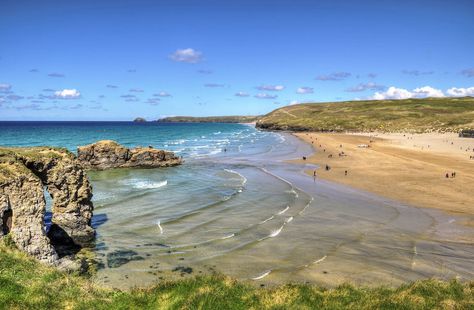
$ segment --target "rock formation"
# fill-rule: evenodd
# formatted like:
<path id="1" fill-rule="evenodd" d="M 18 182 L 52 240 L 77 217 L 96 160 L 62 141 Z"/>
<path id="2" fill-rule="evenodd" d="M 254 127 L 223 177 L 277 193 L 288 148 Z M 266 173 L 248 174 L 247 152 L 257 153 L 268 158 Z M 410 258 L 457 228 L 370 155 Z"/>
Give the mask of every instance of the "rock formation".
<path id="1" fill-rule="evenodd" d="M 140 117 L 136 117 L 138 118 L 135 118 L 133 122 L 140 123 L 142 123 L 147 122 L 145 118 Z"/>
<path id="2" fill-rule="evenodd" d="M 182 159 L 171 152 L 155 149 L 151 147 L 140 147 L 129 149 L 121 145 L 114 141 L 108 140 L 104 140 L 86 146 L 78 147 L 77 153 L 78 159 L 84 168 L 88 169 L 101 170 L 113 168 L 138 167 L 147 168 L 175 166 L 182 163 Z"/>
<path id="3" fill-rule="evenodd" d="M 91 225 L 91 221 L 93 209 L 91 187 L 83 169 L 73 154 L 64 149 L 43 147 L 33 147 L 29 148 L 0 148 L 0 236 L 9 235 L 18 248 L 46 263 L 57 264 L 60 257 L 69 254 L 68 250 L 81 248 L 90 244 L 94 239 L 95 233 Z M 46 204 L 44 196 L 44 187 L 52 198 L 52 223 L 47 233 L 44 220 L 46 210 Z"/>

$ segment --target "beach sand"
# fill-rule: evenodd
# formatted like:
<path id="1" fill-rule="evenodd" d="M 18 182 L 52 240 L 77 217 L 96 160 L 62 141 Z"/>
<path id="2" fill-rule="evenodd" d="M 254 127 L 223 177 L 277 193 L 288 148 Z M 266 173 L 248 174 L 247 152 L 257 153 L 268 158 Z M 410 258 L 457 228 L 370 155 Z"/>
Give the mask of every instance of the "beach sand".
<path id="1" fill-rule="evenodd" d="M 308 143 L 312 144 L 316 151 L 313 155 L 307 158 L 306 163 L 312 163 L 321 166 L 316 170 L 317 178 L 323 179 L 344 184 L 419 207 L 434 208 L 455 213 L 474 215 L 474 159 L 469 158 L 474 155 L 474 139 L 468 138 L 460 138 L 455 134 L 411 134 L 353 133 L 349 134 L 329 133 L 296 133 L 295 135 Z M 474 221 L 470 221 L 463 224 L 474 226 Z M 330 166 L 331 170 L 325 171 L 326 164 Z M 367 148 L 359 146 L 364 144 L 371 146 Z M 450 177 L 452 172 L 456 173 L 455 178 Z M 346 156 L 339 156 L 343 151 Z M 312 176 L 314 171 L 307 171 Z M 445 178 L 447 172 L 450 178 Z"/>

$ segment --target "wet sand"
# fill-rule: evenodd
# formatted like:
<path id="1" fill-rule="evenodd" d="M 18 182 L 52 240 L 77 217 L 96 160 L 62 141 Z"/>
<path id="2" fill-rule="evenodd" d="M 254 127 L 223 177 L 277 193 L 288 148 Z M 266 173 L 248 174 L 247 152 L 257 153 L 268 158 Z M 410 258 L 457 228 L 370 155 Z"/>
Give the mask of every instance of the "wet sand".
<path id="1" fill-rule="evenodd" d="M 371 134 L 363 133 L 345 134 L 323 133 L 297 133 L 295 135 L 313 146 L 316 152 L 306 159 L 297 161 L 311 163 L 319 166 L 316 170 L 317 178 L 333 181 L 419 207 L 434 208 L 453 213 L 474 215 L 474 195 L 472 195 L 472 185 L 474 181 L 474 159 L 469 158 L 474 155 L 474 139 L 466 138 L 460 138 L 455 134 Z M 468 220 L 463 224 L 474 225 L 473 220 Z M 314 170 L 306 170 L 308 174 L 313 175 Z M 456 177 L 451 177 L 452 172 L 456 172 Z M 326 170 L 325 165 L 330 166 L 330 170 Z M 367 144 L 371 147 L 361 147 Z"/>

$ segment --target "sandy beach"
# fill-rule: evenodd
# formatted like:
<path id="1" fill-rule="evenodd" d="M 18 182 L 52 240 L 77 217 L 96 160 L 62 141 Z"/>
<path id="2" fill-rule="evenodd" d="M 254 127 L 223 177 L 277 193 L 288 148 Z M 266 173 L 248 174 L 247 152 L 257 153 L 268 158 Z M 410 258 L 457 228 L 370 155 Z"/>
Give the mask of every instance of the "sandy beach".
<path id="1" fill-rule="evenodd" d="M 474 181 L 474 160 L 469 156 L 474 156 L 474 139 L 466 138 L 460 138 L 455 134 L 407 134 L 357 133 L 346 134 L 332 133 L 297 133 L 295 135 L 308 143 L 312 144 L 316 152 L 305 161 L 320 166 L 316 170 L 317 179 L 323 179 L 344 184 L 419 207 L 434 208 L 455 213 L 474 214 L 474 195 L 472 195 L 472 185 Z M 315 171 L 307 171 L 312 176 Z M 467 225 L 474 225 L 472 220 Z M 326 170 L 326 164 L 331 168 Z M 451 177 L 454 171 L 456 177 Z"/>

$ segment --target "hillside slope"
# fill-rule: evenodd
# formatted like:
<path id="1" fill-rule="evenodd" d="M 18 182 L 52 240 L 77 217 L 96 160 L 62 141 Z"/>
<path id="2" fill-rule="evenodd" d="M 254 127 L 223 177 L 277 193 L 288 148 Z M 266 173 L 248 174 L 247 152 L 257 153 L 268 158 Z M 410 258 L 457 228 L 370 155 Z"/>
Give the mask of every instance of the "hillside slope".
<path id="1" fill-rule="evenodd" d="M 462 98 L 431 98 L 421 99 L 354 101 L 327 103 L 311 103 L 288 106 L 275 110 L 259 119 L 256 124 L 258 128 L 274 130 L 310 131 L 342 131 L 365 132 L 373 131 L 392 132 L 457 132 L 463 129 L 474 129 L 474 97 L 464 97 Z"/>

